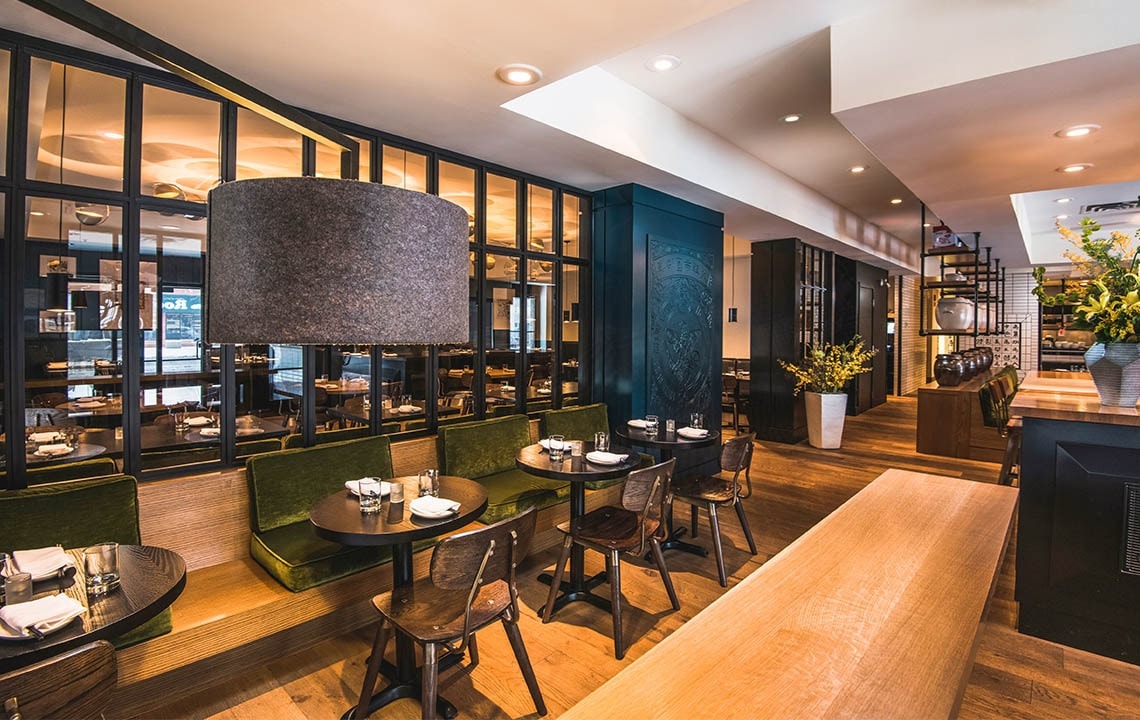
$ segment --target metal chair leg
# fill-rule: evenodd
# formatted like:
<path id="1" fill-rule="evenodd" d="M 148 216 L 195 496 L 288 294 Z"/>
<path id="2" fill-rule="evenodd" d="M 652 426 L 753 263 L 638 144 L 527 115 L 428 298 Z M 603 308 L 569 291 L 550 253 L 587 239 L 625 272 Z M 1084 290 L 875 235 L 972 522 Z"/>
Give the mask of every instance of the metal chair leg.
<path id="1" fill-rule="evenodd" d="M 470 658 L 468 669 L 474 669 L 479 663 L 479 656 L 477 644 L 477 636 L 474 632 L 470 634 L 467 651 Z"/>
<path id="2" fill-rule="evenodd" d="M 615 656 L 619 660 L 623 658 L 625 653 L 622 631 L 620 578 L 620 564 L 619 551 L 615 550 L 606 553 L 606 569 L 611 587 L 611 598 L 613 625 Z"/>
<path id="3" fill-rule="evenodd" d="M 424 643 L 424 663 L 422 671 L 422 690 L 421 694 L 422 720 L 436 720 L 436 703 L 438 676 L 438 663 L 436 655 L 436 643 Z"/>
<path id="4" fill-rule="evenodd" d="M 709 516 L 710 526 L 717 565 L 719 582 L 722 587 L 727 587 L 727 580 L 721 535 L 720 536 L 719 520 L 715 503 L 711 502 L 707 504 L 707 509 Z"/>
<path id="5" fill-rule="evenodd" d="M 690 514 L 691 536 L 696 539 L 698 532 L 698 507 L 694 504 L 690 504 Z"/>
<path id="6" fill-rule="evenodd" d="M 505 617 L 501 620 L 505 630 L 539 716 L 546 716 L 547 710 L 541 692 L 520 632 L 513 618 L 509 620 Z"/>

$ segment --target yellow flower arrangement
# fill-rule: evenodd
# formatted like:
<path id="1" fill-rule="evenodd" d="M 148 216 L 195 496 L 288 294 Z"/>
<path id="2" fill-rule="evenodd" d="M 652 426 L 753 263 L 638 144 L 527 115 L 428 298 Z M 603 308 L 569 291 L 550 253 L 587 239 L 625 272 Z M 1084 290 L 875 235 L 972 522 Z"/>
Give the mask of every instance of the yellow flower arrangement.
<path id="1" fill-rule="evenodd" d="M 1065 257 L 1073 263 L 1076 274 L 1089 279 L 1075 289 L 1054 295 L 1047 295 L 1044 289 L 1045 267 L 1037 267 L 1034 271 L 1036 286 L 1033 291 L 1043 306 L 1074 305 L 1075 328 L 1093 331 L 1098 342 L 1140 342 L 1140 278 L 1137 274 L 1140 250 L 1132 247 L 1132 237 L 1114 230 L 1108 238 L 1094 238 L 1093 234 L 1100 230 L 1100 224 L 1086 217 L 1081 223 L 1081 233 L 1057 224 L 1058 232 L 1077 249 L 1065 251 Z M 1140 239 L 1140 230 L 1135 236 Z"/>
<path id="2" fill-rule="evenodd" d="M 798 362 L 791 363 L 779 358 L 778 363 L 796 379 L 794 394 L 798 395 L 803 390 L 824 394 L 843 392 L 844 386 L 857 375 L 872 370 L 865 364 L 876 354 L 877 350 L 866 350 L 861 336 L 857 335 L 845 344 L 826 344 L 821 348 L 810 348 L 806 356 Z"/>

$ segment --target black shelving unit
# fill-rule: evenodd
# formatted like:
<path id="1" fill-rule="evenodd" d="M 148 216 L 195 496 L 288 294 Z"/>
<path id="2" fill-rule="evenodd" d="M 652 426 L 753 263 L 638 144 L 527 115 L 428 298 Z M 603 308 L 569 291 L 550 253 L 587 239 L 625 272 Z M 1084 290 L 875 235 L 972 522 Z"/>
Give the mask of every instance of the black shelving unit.
<path id="1" fill-rule="evenodd" d="M 1074 317 L 1073 313 L 1075 305 L 1066 304 L 1053 306 L 1039 305 L 1039 318 L 1038 366 L 1040 370 L 1085 371 L 1084 353 L 1095 341 L 1095 336 L 1089 330 L 1079 330 L 1072 327 Z M 1067 291 L 1066 285 L 1077 282 L 1068 278 L 1056 282 L 1056 288 L 1059 293 Z"/>

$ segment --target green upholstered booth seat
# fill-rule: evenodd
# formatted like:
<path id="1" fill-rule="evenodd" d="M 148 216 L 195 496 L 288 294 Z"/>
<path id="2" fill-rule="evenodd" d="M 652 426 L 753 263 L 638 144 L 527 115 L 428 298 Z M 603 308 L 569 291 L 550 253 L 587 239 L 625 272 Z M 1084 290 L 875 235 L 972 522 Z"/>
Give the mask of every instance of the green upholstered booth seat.
<path id="1" fill-rule="evenodd" d="M 99 457 L 92 459 L 40 467 L 28 468 L 27 473 L 28 485 L 34 485 L 106 476 L 118 474 L 118 469 L 114 460 L 109 457 Z"/>
<path id="2" fill-rule="evenodd" d="M 488 508 L 479 518 L 479 522 L 492 523 L 532 507 L 540 508 L 568 501 L 570 492 L 569 483 L 539 478 L 517 469 L 515 462 L 519 449 L 531 443 L 529 421 L 523 414 L 439 427 L 438 444 L 441 466 L 445 474 L 466 477 L 480 482 L 488 491 Z"/>
<path id="3" fill-rule="evenodd" d="M 407 421 L 404 426 L 404 430 L 408 432 L 425 429 L 426 427 L 426 419 L 421 418 Z"/>
<path id="4" fill-rule="evenodd" d="M 0 534 L 5 550 L 29 549 L 58 545 L 69 549 L 82 548 L 99 542 L 110 541 L 128 545 L 141 545 L 136 481 L 133 476 L 120 474 L 103 477 L 31 486 L 25 489 L 0 492 Z M 128 633 L 112 640 L 117 647 L 123 647 L 169 632 L 171 628 L 170 608 Z"/>
<path id="5" fill-rule="evenodd" d="M 321 499 L 335 492 L 344 492 L 344 481 L 367 476 L 393 477 L 390 442 L 384 435 L 254 456 L 246 461 L 247 484 L 250 496 L 251 528 L 251 557 L 287 588 L 300 591 L 384 562 L 389 559 L 389 554 L 342 546 L 322 540 L 315 535 L 308 520 L 310 509 Z"/>
<path id="6" fill-rule="evenodd" d="M 144 451 L 141 455 L 141 462 L 142 468 L 147 470 L 173 467 L 215 461 L 220 458 L 220 448 L 216 446 L 183 449 L 152 451 Z"/>
<path id="7" fill-rule="evenodd" d="M 237 442 L 235 448 L 235 459 L 244 459 L 254 455 L 279 451 L 282 449 L 282 440 L 278 438 L 263 439 Z"/>

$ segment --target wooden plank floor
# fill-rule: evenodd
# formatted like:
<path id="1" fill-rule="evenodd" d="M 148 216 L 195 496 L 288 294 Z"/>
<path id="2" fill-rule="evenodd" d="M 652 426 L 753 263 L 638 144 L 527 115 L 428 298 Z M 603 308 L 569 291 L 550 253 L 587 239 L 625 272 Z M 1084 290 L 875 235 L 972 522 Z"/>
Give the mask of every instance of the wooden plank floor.
<path id="1" fill-rule="evenodd" d="M 745 503 L 760 553 L 752 558 L 732 512 L 722 514 L 730 586 L 739 581 L 890 466 L 993 483 L 1000 468 L 995 464 L 918 454 L 913 450 L 917 403 L 913 398 L 893 398 L 885 405 L 847 421 L 842 450 L 834 451 L 762 442 L 754 455 L 752 474 L 756 494 Z M 534 612 L 544 603 L 547 588 L 534 578 L 542 569 L 553 567 L 556 548 L 529 557 L 519 573 L 523 635 L 552 718 L 556 717 L 721 595 L 713 559 L 673 552 L 666 555 L 683 608 L 672 613 L 659 577 L 644 562 L 623 567 L 623 593 L 626 599 L 625 630 L 629 649 L 623 662 L 613 659 L 609 616 L 580 602 L 563 609 L 550 624 L 542 624 Z M 983 626 L 977 660 L 960 714 L 961 718 L 1140 718 L 1140 668 L 1018 634 L 1013 590 L 1014 546 L 1012 542 L 988 619 Z M 370 632 L 362 631 L 335 638 L 199 692 L 152 715 L 163 718 L 336 718 L 356 700 L 371 640 Z M 476 669 L 456 668 L 442 675 L 441 692 L 461 708 L 461 718 L 537 718 L 502 630 L 490 627 L 479 634 L 481 663 Z M 402 700 L 377 715 L 387 718 L 419 718 L 419 704 Z M 764 668 L 735 668 L 730 648 L 725 651 L 726 672 L 764 672 Z M 635 708 L 615 708 L 615 717 L 639 717 Z M 588 569 L 602 569 L 601 557 L 588 553 Z M 703 515 L 698 543 L 708 543 L 707 522 Z M 682 667 L 678 677 L 666 681 L 685 681 Z M 746 707 L 739 717 L 750 717 Z"/>

